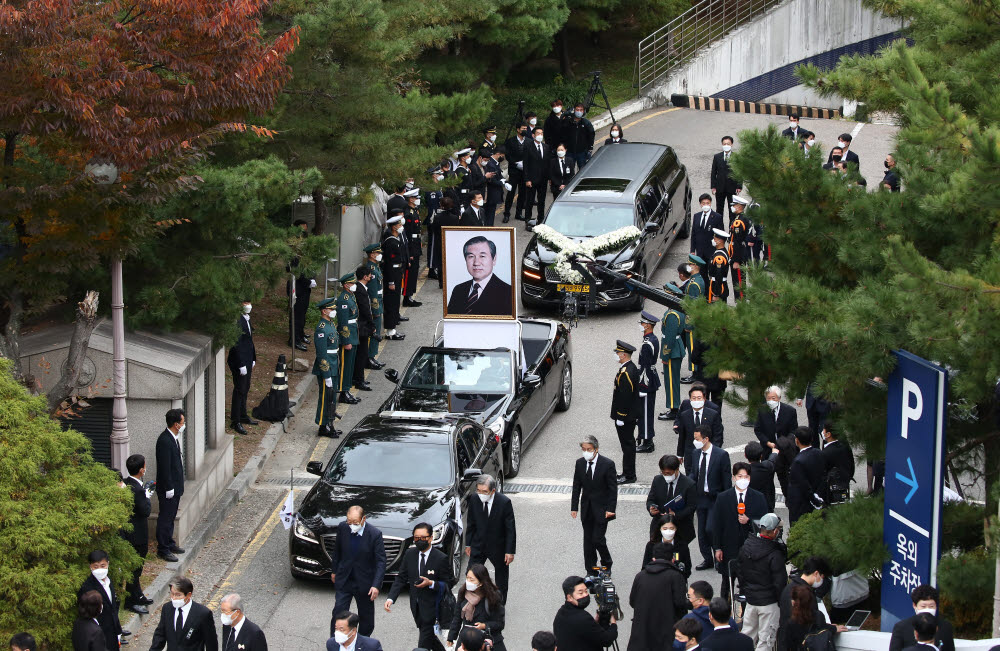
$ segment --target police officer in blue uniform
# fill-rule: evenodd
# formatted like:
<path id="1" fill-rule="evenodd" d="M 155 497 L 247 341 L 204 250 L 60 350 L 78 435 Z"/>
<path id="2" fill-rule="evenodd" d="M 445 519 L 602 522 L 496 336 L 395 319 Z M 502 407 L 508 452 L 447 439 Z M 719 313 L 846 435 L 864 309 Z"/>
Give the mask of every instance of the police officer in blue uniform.
<path id="1" fill-rule="evenodd" d="M 653 331 L 658 319 L 647 311 L 642 310 L 639 321 L 643 330 L 643 340 L 639 353 L 638 365 L 639 373 L 639 387 L 638 391 L 639 407 L 637 453 L 652 453 L 655 448 L 653 441 L 654 435 L 654 424 L 656 419 L 655 406 L 656 393 L 661 384 L 656 368 L 659 357 L 659 341 Z"/>
<path id="2" fill-rule="evenodd" d="M 318 435 L 336 438 L 340 435 L 334 427 L 339 387 L 334 387 L 335 378 L 339 378 L 339 336 L 337 332 L 336 317 L 337 300 L 331 297 L 316 304 L 322 314 L 314 332 L 315 361 L 312 370 L 318 381 L 318 398 L 315 423 L 319 426 Z"/>

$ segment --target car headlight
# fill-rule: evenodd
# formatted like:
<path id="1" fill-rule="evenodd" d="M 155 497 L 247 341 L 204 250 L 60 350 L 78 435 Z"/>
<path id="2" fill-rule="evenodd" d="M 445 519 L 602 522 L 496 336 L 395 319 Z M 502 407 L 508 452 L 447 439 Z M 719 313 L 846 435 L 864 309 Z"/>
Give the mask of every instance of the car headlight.
<path id="1" fill-rule="evenodd" d="M 625 261 L 617 263 L 613 266 L 614 269 L 623 270 L 628 270 L 632 268 L 635 264 L 635 260 L 628 260 L 630 261 Z"/>
<path id="2" fill-rule="evenodd" d="M 293 529 L 296 537 L 314 543 L 319 543 L 318 537 L 297 518 Z"/>
<path id="3" fill-rule="evenodd" d="M 486 428 L 496 436 L 502 439 L 504 430 L 504 420 L 502 414 L 499 415 L 486 425 Z"/>
<path id="4" fill-rule="evenodd" d="M 432 537 L 432 544 L 435 545 L 440 544 L 448 530 L 449 524 L 449 520 L 444 520 L 433 528 Z"/>
<path id="5" fill-rule="evenodd" d="M 540 262 L 530 257 L 524 257 L 522 261 L 524 267 L 536 270 L 540 269 Z"/>

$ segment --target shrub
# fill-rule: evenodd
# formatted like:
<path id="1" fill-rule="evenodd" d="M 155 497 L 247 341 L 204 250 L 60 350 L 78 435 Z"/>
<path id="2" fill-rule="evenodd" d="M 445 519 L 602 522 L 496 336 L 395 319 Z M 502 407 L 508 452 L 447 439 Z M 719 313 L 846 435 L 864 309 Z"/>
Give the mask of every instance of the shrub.
<path id="1" fill-rule="evenodd" d="M 954 627 L 956 637 L 982 638 L 989 637 L 994 588 L 996 556 L 983 546 L 975 550 L 955 555 L 947 554 L 943 555 L 938 566 L 938 585 L 941 592 L 941 609 Z"/>
<path id="2" fill-rule="evenodd" d="M 879 497 L 865 497 L 857 496 L 849 502 L 813 512 L 799 519 L 791 529 L 788 538 L 788 554 L 790 562 L 800 567 L 810 555 L 824 556 L 830 563 L 835 574 L 841 574 L 854 569 L 865 577 L 880 571 L 883 562 L 890 556 L 882 541 L 883 500 Z"/>

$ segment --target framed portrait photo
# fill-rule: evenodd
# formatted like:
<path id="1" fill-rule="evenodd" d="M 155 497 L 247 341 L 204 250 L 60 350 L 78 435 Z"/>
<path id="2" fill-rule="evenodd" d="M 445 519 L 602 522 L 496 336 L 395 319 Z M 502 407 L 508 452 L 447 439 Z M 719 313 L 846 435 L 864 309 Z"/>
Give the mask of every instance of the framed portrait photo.
<path id="1" fill-rule="evenodd" d="M 443 227 L 441 231 L 443 256 L 442 266 L 444 298 L 444 318 L 479 319 L 516 319 L 515 270 L 514 258 L 515 250 L 515 229 L 507 227 Z"/>

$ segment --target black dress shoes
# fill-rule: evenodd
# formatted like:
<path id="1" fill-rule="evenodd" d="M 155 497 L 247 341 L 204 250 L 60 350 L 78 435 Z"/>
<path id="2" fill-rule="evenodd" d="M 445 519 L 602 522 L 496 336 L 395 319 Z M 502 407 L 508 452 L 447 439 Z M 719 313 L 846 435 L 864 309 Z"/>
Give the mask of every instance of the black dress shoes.
<path id="1" fill-rule="evenodd" d="M 258 425 L 259 421 L 255 420 L 248 416 L 245 416 L 241 418 L 241 424 Z"/>
<path id="2" fill-rule="evenodd" d="M 178 547 L 180 546 L 173 545 L 175 546 L 171 547 L 171 551 L 176 554 L 183 554 L 187 551 L 183 548 Z"/>
<path id="3" fill-rule="evenodd" d="M 399 316 L 398 319 L 400 322 L 404 322 L 409 321 L 409 317 L 401 316 Z"/>
<path id="4" fill-rule="evenodd" d="M 178 557 L 168 551 L 166 552 L 159 552 L 158 555 L 160 558 L 167 562 L 177 562 L 179 561 Z"/>
<path id="5" fill-rule="evenodd" d="M 361 400 L 353 395 L 349 392 L 344 391 L 340 393 L 339 400 L 346 404 L 358 404 Z"/>
<path id="6" fill-rule="evenodd" d="M 646 439 L 639 442 L 636 447 L 635 452 L 638 453 L 652 453 L 655 449 L 654 442 L 650 439 Z"/>
<path id="7" fill-rule="evenodd" d="M 371 384 L 367 381 L 361 384 L 355 384 L 353 388 L 363 391 L 372 391 Z"/>
<path id="8" fill-rule="evenodd" d="M 617 484 L 625 484 L 636 483 L 637 479 L 636 477 L 627 477 L 624 475 L 617 475 Z"/>
<path id="9" fill-rule="evenodd" d="M 311 339 L 309 335 L 303 335 L 303 338 L 302 336 L 301 341 L 307 344 L 310 343 Z"/>
<path id="10" fill-rule="evenodd" d="M 143 605 L 139 604 L 135 604 L 128 607 L 128 610 L 141 615 L 149 615 L 149 610 Z"/>
<path id="11" fill-rule="evenodd" d="M 403 301 L 402 305 L 408 307 L 418 307 L 422 305 L 422 302 L 416 301 L 408 298 Z"/>
<path id="12" fill-rule="evenodd" d="M 385 364 L 380 362 L 373 358 L 369 358 L 368 363 L 368 368 L 374 370 L 380 370 L 385 367 Z"/>
<path id="13" fill-rule="evenodd" d="M 742 427 L 751 428 L 755 426 L 755 423 L 749 420 L 746 420 L 740 423 Z"/>
<path id="14" fill-rule="evenodd" d="M 321 426 L 318 432 L 318 436 L 323 437 L 335 438 L 339 438 L 340 432 L 333 427 L 327 426 Z"/>
<path id="15" fill-rule="evenodd" d="M 396 341 L 400 341 L 405 339 L 405 334 L 397 333 L 394 334 L 385 336 L 387 339 Z"/>
<path id="16" fill-rule="evenodd" d="M 147 596 L 143 594 L 141 598 L 139 599 L 138 603 L 141 605 L 151 605 L 155 602 Z"/>
<path id="17" fill-rule="evenodd" d="M 502 220 L 503 223 L 509 223 L 510 219 L 510 216 L 504 216 Z"/>
<path id="18" fill-rule="evenodd" d="M 681 378 L 679 381 L 682 384 L 690 384 L 694 381 L 694 377 L 693 375 L 689 375 Z"/>
<path id="19" fill-rule="evenodd" d="M 306 343 L 304 342 L 300 342 L 295 344 L 295 349 L 302 351 L 307 351 L 308 347 Z"/>
<path id="20" fill-rule="evenodd" d="M 230 425 L 230 428 L 238 434 L 247 435 L 247 432 L 240 423 L 235 423 Z"/>
<path id="21" fill-rule="evenodd" d="M 665 412 L 661 412 L 658 416 L 658 420 L 673 420 L 677 418 L 678 413 L 678 409 L 674 408 Z"/>
<path id="22" fill-rule="evenodd" d="M 710 569 L 714 567 L 714 564 L 706 561 L 707 562 L 703 562 L 695 567 L 695 570 L 702 571 Z"/>

